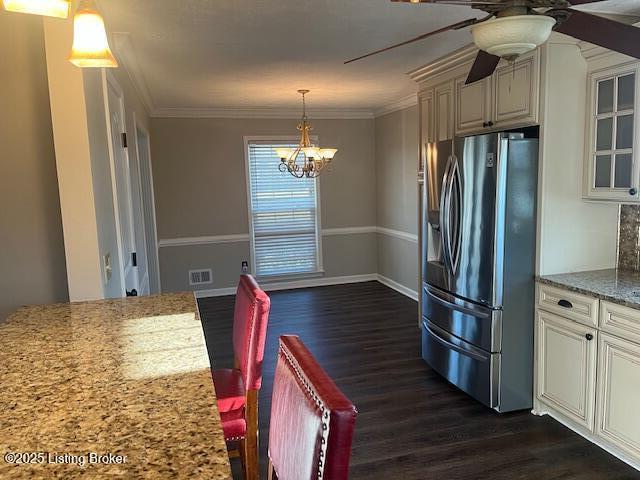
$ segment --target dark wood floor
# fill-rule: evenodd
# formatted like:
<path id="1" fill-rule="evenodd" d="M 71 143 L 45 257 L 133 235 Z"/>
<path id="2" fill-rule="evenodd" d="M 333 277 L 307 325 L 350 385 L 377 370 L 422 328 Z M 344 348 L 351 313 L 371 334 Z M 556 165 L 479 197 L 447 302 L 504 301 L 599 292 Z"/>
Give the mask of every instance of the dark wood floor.
<path id="1" fill-rule="evenodd" d="M 527 412 L 499 415 L 474 401 L 443 380 L 421 360 L 415 302 L 376 282 L 275 292 L 271 292 L 272 305 L 266 349 L 263 386 L 260 396 L 260 451 L 262 473 L 265 469 L 271 395 L 278 335 L 297 333 L 359 411 L 351 461 L 350 479 L 474 479 L 639 479 L 639 473 L 548 417 L 536 417 Z M 213 365 L 223 367 L 232 365 L 231 331 L 234 297 L 218 297 L 199 300 L 208 347 Z M 238 478 L 239 467 L 234 464 L 234 472 Z"/>

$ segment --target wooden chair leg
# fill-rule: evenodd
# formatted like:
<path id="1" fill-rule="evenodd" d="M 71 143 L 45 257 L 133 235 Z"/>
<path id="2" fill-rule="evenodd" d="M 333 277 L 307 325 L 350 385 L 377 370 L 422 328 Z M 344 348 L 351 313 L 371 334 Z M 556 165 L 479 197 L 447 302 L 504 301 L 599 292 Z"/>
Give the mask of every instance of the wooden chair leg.
<path id="1" fill-rule="evenodd" d="M 268 465 L 268 480 L 277 480 L 275 477 L 275 472 L 271 461 L 269 458 Z"/>
<path id="2" fill-rule="evenodd" d="M 259 476 L 258 453 L 258 392 L 252 390 L 247 392 L 245 417 L 246 423 L 246 434 L 244 442 L 244 451 L 243 457 L 246 473 L 245 480 L 258 480 Z"/>
<path id="3" fill-rule="evenodd" d="M 246 449 L 245 440 L 243 439 L 239 441 L 238 442 L 238 450 L 242 471 L 242 476 L 244 480 L 247 480 L 247 475 L 246 462 L 245 453 Z"/>

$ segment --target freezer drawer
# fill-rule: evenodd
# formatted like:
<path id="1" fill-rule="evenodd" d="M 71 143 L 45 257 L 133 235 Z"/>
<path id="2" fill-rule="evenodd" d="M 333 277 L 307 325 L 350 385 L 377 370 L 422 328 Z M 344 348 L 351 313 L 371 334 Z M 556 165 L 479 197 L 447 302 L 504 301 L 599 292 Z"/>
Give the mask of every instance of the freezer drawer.
<path id="1" fill-rule="evenodd" d="M 488 407 L 497 408 L 499 399 L 499 386 L 500 354 L 486 352 L 449 334 L 431 323 L 427 319 L 423 319 L 422 328 L 422 357 L 433 369 L 459 388 Z"/>
<path id="2" fill-rule="evenodd" d="M 494 309 L 465 300 L 427 284 L 423 284 L 423 314 L 431 323 L 463 340 L 489 352 L 501 352 L 502 310 Z"/>

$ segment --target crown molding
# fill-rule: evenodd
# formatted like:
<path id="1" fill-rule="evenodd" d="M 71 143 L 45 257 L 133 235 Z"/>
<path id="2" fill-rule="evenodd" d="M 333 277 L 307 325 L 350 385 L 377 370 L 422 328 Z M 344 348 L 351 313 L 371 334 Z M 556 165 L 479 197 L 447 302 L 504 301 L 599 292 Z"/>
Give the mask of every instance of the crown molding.
<path id="1" fill-rule="evenodd" d="M 379 109 L 374 111 L 374 117 L 378 117 L 401 110 L 412 107 L 417 105 L 418 101 L 417 93 L 415 93 L 396 101 L 388 104 Z"/>
<path id="2" fill-rule="evenodd" d="M 443 56 L 425 65 L 408 72 L 408 74 L 415 82 L 421 82 L 426 79 L 445 72 L 453 68 L 472 61 L 477 54 L 478 50 L 476 46 L 472 43 Z"/>
<path id="3" fill-rule="evenodd" d="M 114 32 L 112 35 L 114 53 L 123 66 L 149 116 L 152 116 L 154 109 L 154 103 L 140 66 L 139 60 L 130 35 L 128 32 Z"/>
<path id="4" fill-rule="evenodd" d="M 298 119 L 301 114 L 301 109 L 259 108 L 186 108 L 180 107 L 174 108 L 168 107 L 154 109 L 151 113 L 151 117 L 158 118 L 249 118 L 272 119 Z M 366 109 L 309 109 L 308 114 L 311 119 L 370 119 L 374 118 L 373 111 Z"/>

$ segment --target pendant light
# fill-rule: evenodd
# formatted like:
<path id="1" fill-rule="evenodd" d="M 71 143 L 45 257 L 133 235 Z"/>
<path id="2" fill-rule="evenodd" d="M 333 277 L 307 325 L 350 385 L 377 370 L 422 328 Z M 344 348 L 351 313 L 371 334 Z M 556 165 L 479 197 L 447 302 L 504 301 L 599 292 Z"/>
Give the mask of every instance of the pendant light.
<path id="1" fill-rule="evenodd" d="M 69 61 L 75 65 L 83 68 L 118 67 L 117 62 L 111 51 L 109 46 L 103 18 L 97 10 L 95 4 L 95 0 L 81 0 L 79 7 L 74 16 L 74 36 L 72 50 Z"/>
<path id="2" fill-rule="evenodd" d="M 14 12 L 32 14 L 60 18 L 67 18 L 69 14 L 70 4 L 70 0 L 0 0 L 0 5 L 1 3 L 6 11 Z"/>

